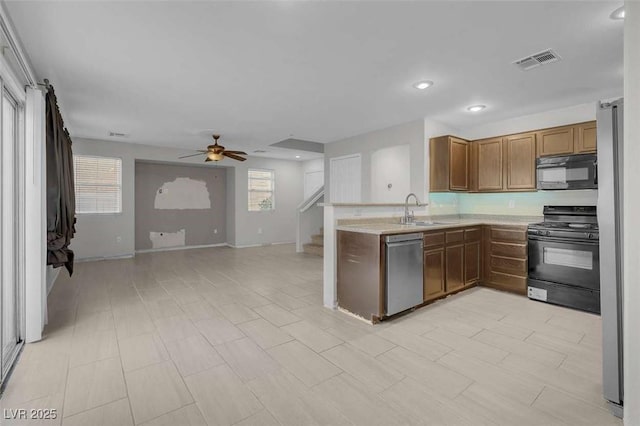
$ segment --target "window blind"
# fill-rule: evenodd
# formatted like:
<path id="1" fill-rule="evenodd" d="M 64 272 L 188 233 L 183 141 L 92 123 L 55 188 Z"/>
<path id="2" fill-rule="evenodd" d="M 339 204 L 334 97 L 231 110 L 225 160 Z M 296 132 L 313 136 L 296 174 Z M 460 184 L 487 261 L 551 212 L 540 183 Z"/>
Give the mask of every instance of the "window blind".
<path id="1" fill-rule="evenodd" d="M 248 211 L 266 211 L 275 210 L 275 202 L 274 198 L 275 184 L 275 175 L 273 170 L 262 170 L 250 169 L 248 172 Z"/>
<path id="2" fill-rule="evenodd" d="M 78 155 L 74 155 L 74 173 L 75 185 L 76 213 L 81 214 L 121 213 L 122 185 L 122 160 L 118 158 Z"/>

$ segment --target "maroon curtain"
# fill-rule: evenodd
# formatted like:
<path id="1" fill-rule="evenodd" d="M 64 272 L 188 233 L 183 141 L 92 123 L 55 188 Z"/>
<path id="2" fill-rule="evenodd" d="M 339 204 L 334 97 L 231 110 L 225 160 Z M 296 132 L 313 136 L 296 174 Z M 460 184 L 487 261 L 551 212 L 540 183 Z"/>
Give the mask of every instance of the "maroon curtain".
<path id="1" fill-rule="evenodd" d="M 72 143 L 68 132 L 65 128 L 57 103 L 57 99 L 53 87 L 49 85 L 46 97 L 46 151 L 47 185 L 47 264 L 56 267 L 65 266 L 69 273 L 73 273 L 74 252 L 68 248 L 75 231 L 75 196 L 73 166 Z"/>

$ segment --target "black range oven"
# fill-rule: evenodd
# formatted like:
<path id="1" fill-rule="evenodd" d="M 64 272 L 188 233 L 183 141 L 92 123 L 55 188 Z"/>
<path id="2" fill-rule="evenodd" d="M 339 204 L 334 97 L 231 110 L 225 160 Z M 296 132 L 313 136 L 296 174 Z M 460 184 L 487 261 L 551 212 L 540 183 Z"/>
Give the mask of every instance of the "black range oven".
<path id="1" fill-rule="evenodd" d="M 528 294 L 529 298 L 596 313 L 600 313 L 600 288 L 599 239 L 597 219 L 595 206 L 544 206 L 545 222 L 530 225 L 528 229 Z"/>

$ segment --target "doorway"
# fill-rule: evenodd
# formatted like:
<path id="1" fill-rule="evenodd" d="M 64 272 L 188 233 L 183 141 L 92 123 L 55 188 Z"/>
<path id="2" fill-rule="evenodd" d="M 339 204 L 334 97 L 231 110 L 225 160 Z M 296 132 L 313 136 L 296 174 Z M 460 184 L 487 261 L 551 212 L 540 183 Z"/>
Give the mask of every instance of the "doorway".
<path id="1" fill-rule="evenodd" d="M 24 228 L 21 222 L 22 212 L 21 205 L 22 201 L 21 190 L 23 184 L 20 173 L 20 164 L 22 151 L 19 142 L 21 135 L 20 131 L 24 109 L 22 104 L 17 101 L 0 79 L 0 144 L 0 250 L 1 254 L 0 271 L 1 288 L 0 295 L 0 341 L 1 345 L 0 358 L 0 378 L 3 382 L 15 360 L 23 341 L 22 336 L 22 302 L 23 298 L 21 260 L 19 255 L 21 247 L 19 246 Z"/>

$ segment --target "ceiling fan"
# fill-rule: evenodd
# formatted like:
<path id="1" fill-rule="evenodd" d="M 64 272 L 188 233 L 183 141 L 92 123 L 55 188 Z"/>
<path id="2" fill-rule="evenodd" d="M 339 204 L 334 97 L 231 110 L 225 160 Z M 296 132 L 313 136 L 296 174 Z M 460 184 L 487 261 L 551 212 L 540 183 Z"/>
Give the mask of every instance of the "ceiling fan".
<path id="1" fill-rule="evenodd" d="M 181 159 L 195 156 L 199 155 L 206 154 L 205 162 L 214 161 L 218 161 L 223 160 L 225 156 L 238 161 L 244 161 L 247 159 L 241 156 L 244 155 L 248 155 L 242 151 L 234 151 L 226 150 L 224 146 L 218 144 L 218 140 L 220 137 L 220 135 L 214 134 L 212 136 L 215 142 L 213 145 L 209 145 L 206 150 L 198 150 L 197 154 L 188 155 L 179 157 Z"/>

